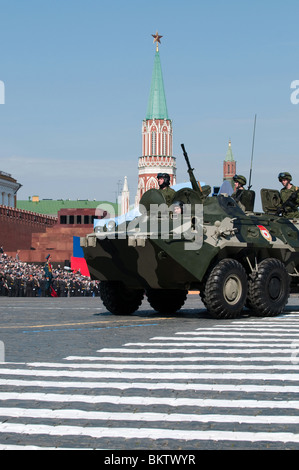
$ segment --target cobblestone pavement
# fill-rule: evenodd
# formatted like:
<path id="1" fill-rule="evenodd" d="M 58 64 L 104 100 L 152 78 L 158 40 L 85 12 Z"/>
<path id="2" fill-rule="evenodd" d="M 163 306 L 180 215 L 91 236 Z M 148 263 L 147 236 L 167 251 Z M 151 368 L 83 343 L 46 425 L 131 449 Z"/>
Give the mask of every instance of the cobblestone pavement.
<path id="1" fill-rule="evenodd" d="M 115 317 L 106 312 L 99 299 L 5 299 L 0 301 L 0 338 L 4 362 L 0 363 L 0 449 L 57 448 L 139 450 L 262 449 L 299 449 L 299 403 L 298 399 L 299 363 L 299 298 L 292 297 L 285 313 L 277 318 L 258 318 L 246 313 L 236 320 L 222 321 L 209 319 L 197 296 L 190 295 L 182 311 L 174 317 L 166 317 L 153 312 L 145 300 L 139 312 L 129 317 Z"/>

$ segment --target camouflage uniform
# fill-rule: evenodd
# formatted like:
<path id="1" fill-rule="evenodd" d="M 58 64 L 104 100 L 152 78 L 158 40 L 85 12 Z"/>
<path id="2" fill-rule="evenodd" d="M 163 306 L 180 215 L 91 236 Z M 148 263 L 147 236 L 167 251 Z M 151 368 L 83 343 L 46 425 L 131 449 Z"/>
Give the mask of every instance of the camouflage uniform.
<path id="1" fill-rule="evenodd" d="M 163 189 L 159 189 L 159 190 L 164 197 L 167 205 L 170 206 L 172 203 L 175 193 L 175 191 L 171 188 L 168 186 Z"/>
<path id="2" fill-rule="evenodd" d="M 281 200 L 278 212 L 280 209 L 283 216 L 289 218 L 299 218 L 299 213 L 298 209 L 299 203 L 299 192 L 298 188 L 291 184 L 292 179 L 292 175 L 288 172 L 283 172 L 278 175 L 278 180 L 284 185 L 283 181 L 286 180 L 288 181 L 288 185 L 290 185 L 290 189 L 284 186 L 280 192 L 280 198 Z"/>
<path id="3" fill-rule="evenodd" d="M 244 211 L 245 211 L 245 207 L 242 203 L 241 201 L 244 189 L 244 185 L 246 185 L 247 181 L 245 177 L 243 175 L 239 175 L 235 174 L 233 178 L 234 183 L 238 183 L 238 184 L 235 190 L 231 196 L 236 202 L 240 208 Z"/>
<path id="4" fill-rule="evenodd" d="M 171 187 L 170 189 L 170 175 L 167 173 L 160 173 L 157 175 L 157 179 L 163 179 L 163 184 L 159 182 L 159 191 L 163 196 L 165 200 L 167 205 L 169 206 L 171 205 L 174 198 L 175 192 Z"/>
<path id="5" fill-rule="evenodd" d="M 291 205 L 285 205 L 284 209 L 284 213 L 283 215 L 288 218 L 299 218 L 299 214 L 298 207 L 294 208 L 296 207 L 294 206 L 299 206 L 299 194 L 297 191 L 299 187 L 295 187 L 293 184 L 290 189 L 282 188 L 280 192 L 281 203 L 282 207 L 283 205 L 293 194 L 297 192 L 296 197 L 294 194 L 294 200 L 291 201 L 291 204 L 295 207 L 291 207 Z"/>

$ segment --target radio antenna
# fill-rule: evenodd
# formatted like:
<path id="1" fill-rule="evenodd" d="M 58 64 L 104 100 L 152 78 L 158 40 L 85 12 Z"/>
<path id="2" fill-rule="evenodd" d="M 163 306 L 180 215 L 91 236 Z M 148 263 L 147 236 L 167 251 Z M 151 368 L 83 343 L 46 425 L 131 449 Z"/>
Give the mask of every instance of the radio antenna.
<path id="1" fill-rule="evenodd" d="M 249 179 L 248 190 L 250 190 L 252 186 L 251 183 L 252 174 L 253 160 L 254 150 L 255 138 L 256 124 L 256 120 L 257 116 L 255 113 L 254 126 L 253 135 L 252 148 L 251 161 L 250 174 Z"/>

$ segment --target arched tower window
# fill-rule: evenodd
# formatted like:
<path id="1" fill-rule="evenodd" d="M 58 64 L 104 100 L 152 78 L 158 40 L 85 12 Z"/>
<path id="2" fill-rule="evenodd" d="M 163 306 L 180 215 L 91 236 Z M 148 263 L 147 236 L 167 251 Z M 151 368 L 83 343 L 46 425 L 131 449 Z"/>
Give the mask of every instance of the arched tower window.
<path id="1" fill-rule="evenodd" d="M 157 151 L 156 150 L 157 147 L 156 146 L 157 143 L 156 132 L 152 132 L 152 155 L 156 155 Z"/>
<path id="2" fill-rule="evenodd" d="M 165 132 L 163 132 L 163 144 L 162 153 L 163 151 L 162 155 L 165 156 L 167 155 L 167 133 Z"/>

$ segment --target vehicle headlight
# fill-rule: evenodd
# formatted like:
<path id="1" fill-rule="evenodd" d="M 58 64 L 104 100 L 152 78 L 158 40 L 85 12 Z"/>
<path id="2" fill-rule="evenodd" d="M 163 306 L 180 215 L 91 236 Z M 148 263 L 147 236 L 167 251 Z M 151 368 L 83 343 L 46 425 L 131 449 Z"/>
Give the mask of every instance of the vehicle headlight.
<path id="1" fill-rule="evenodd" d="M 115 222 L 111 220 L 111 222 L 110 220 L 107 224 L 107 230 L 110 232 L 115 231 L 116 225 L 116 223 Z"/>
<path id="2" fill-rule="evenodd" d="M 100 225 L 96 226 L 94 229 L 94 232 L 97 233 L 103 232 L 103 226 L 98 226 Z"/>

